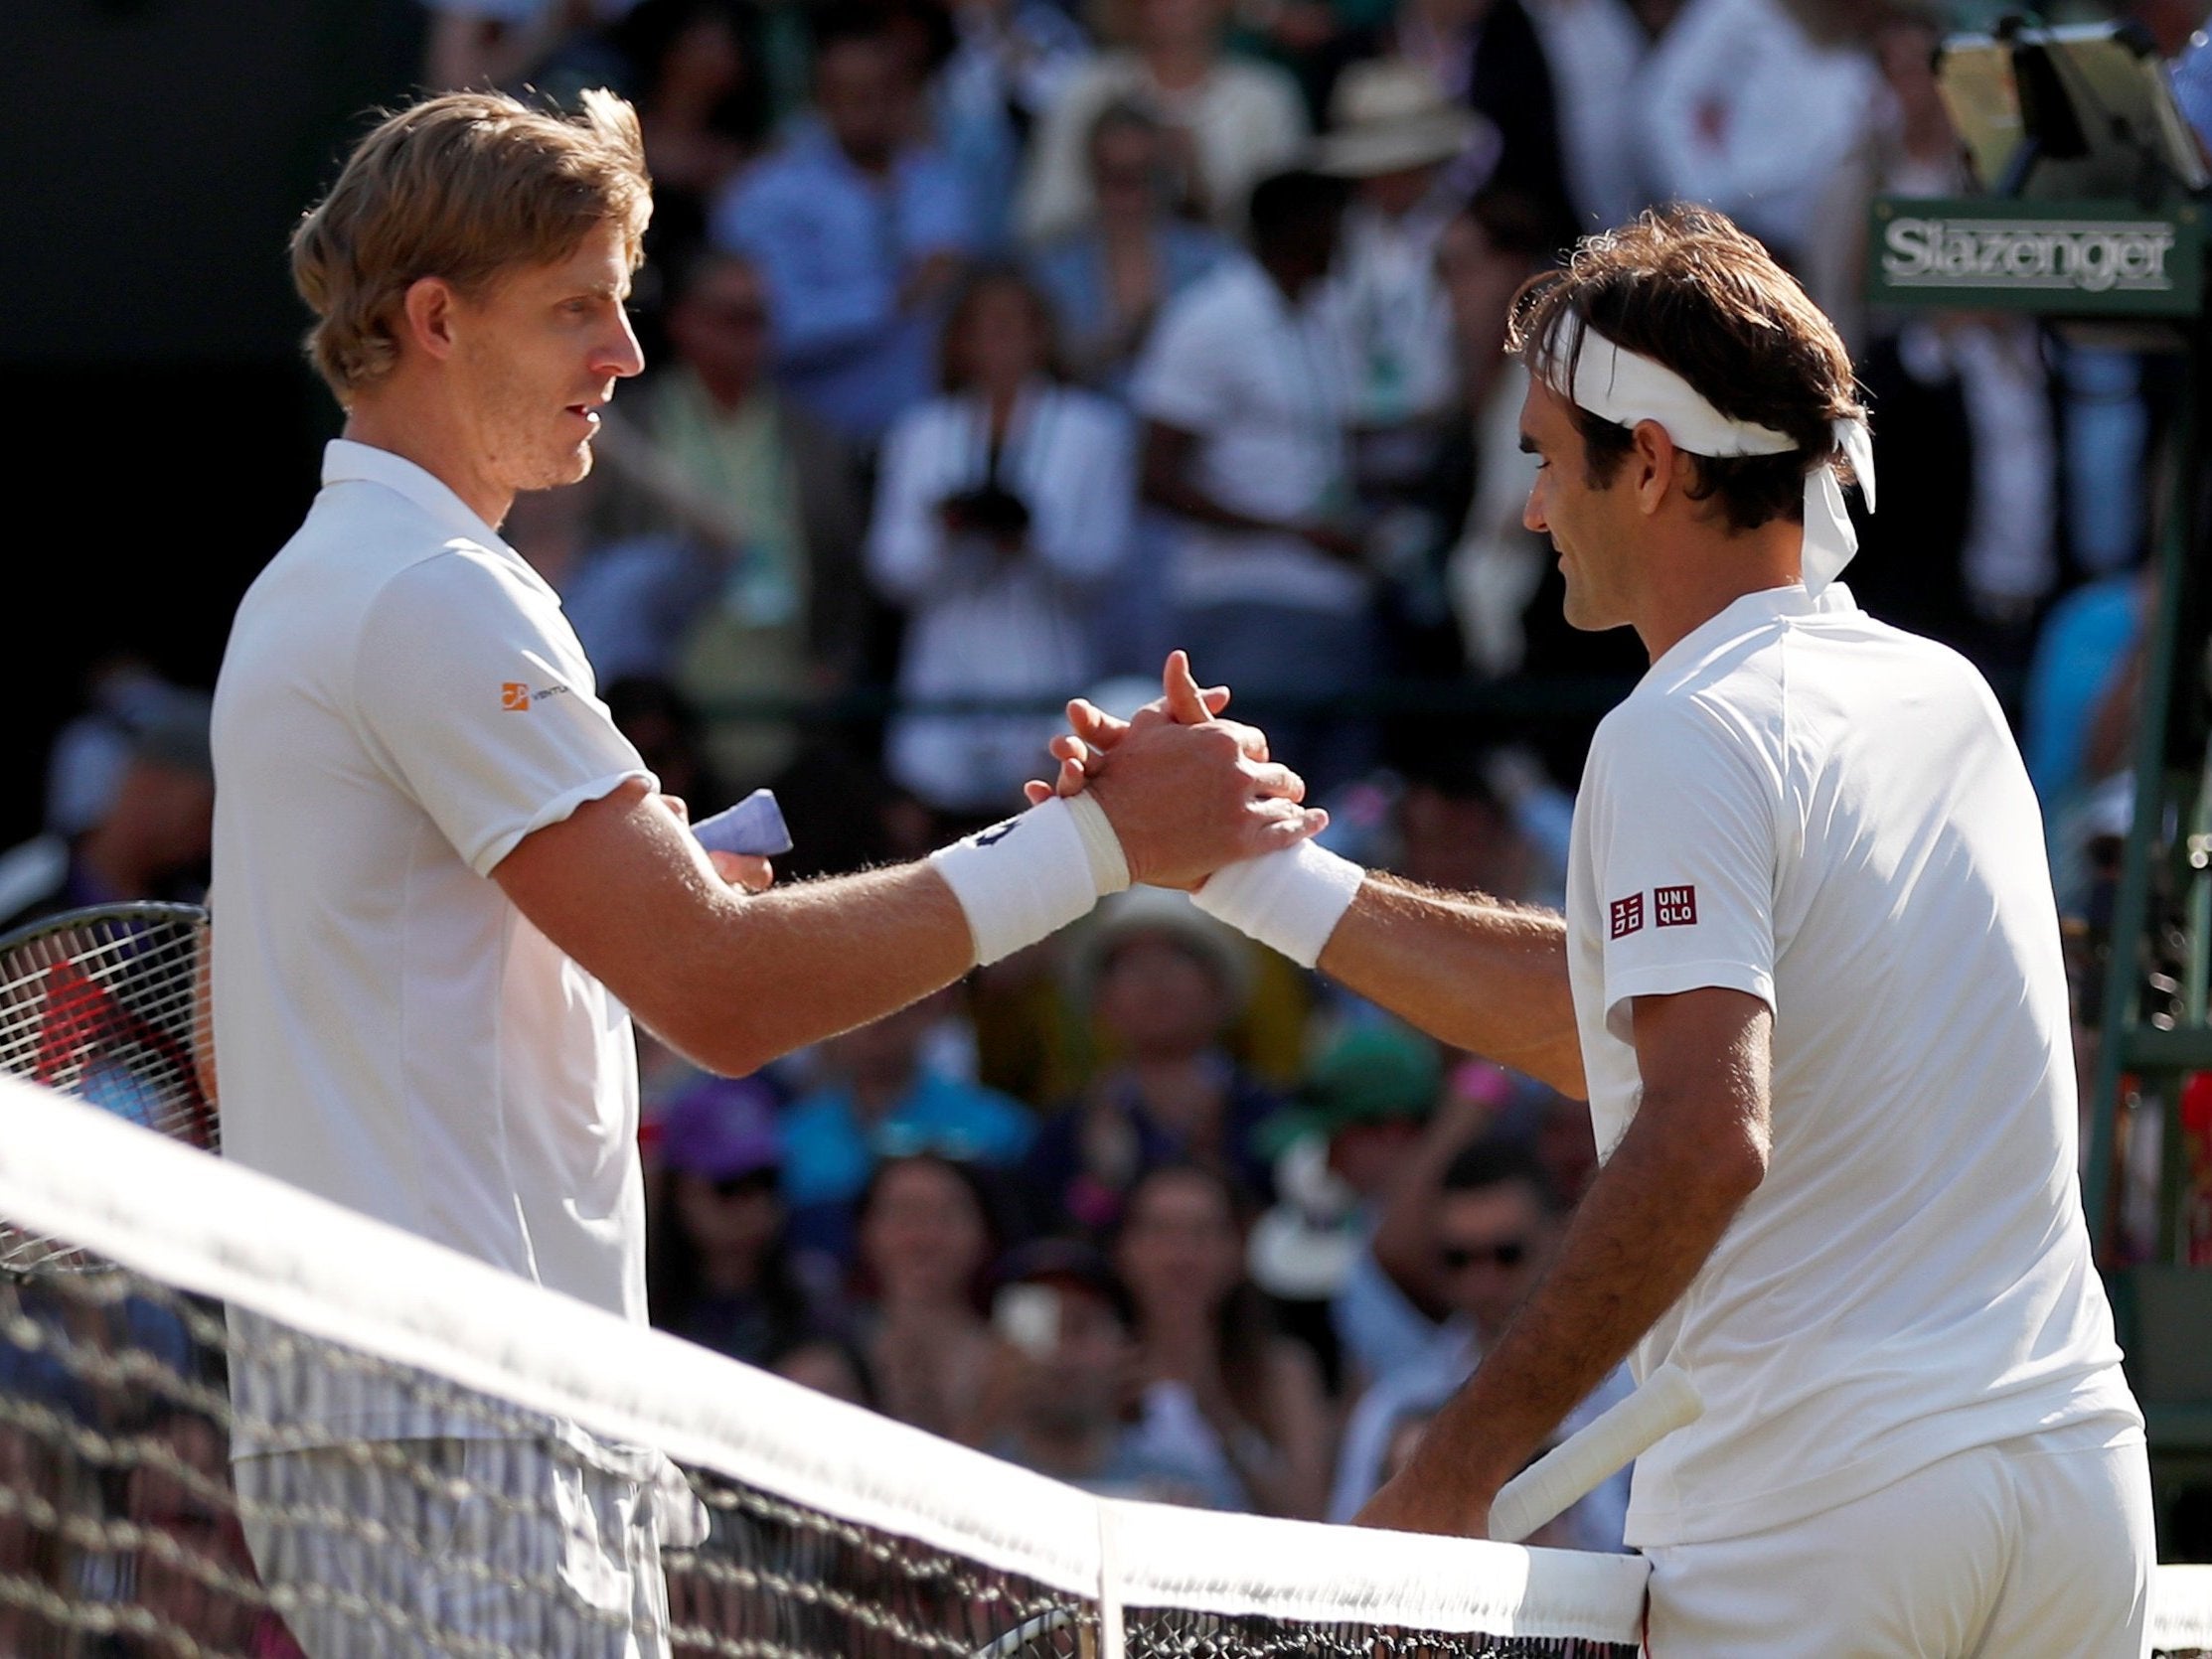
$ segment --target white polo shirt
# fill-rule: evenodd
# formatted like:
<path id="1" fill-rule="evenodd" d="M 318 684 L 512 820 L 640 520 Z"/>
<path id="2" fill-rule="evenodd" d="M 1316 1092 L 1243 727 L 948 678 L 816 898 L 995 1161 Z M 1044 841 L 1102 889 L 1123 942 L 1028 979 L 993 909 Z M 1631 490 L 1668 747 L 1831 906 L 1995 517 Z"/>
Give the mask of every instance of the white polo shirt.
<path id="1" fill-rule="evenodd" d="M 1321 517 L 1348 505 L 1347 401 L 1338 338 L 1320 295 L 1296 308 L 1255 260 L 1237 257 L 1175 299 L 1149 339 L 1135 373 L 1131 396 L 1141 415 L 1195 435 L 1194 480 L 1213 500 L 1237 512 L 1276 523 Z M 1190 523 L 1180 528 L 1169 579 L 1172 597 L 1185 607 L 1265 600 L 1344 616 L 1359 612 L 1367 591 L 1363 573 L 1288 533 L 1258 534 Z"/>
<path id="2" fill-rule="evenodd" d="M 392 453 L 342 440 L 327 448 L 322 488 L 301 528 L 249 587 L 234 623 L 215 697 L 214 1006 L 226 1156 L 597 1306 L 643 1321 L 643 1213 L 633 1037 L 627 1011 L 511 905 L 489 873 L 527 835 L 649 771 L 596 698 L 589 668 L 551 588 L 441 482 Z M 338 1402 L 267 1399 L 264 1406 L 307 1438 L 491 1432 L 488 1426 L 443 1421 L 372 1390 Z"/>
<path id="3" fill-rule="evenodd" d="M 2035 799 L 2000 709 L 1976 671 L 1950 650 L 1869 619 L 1837 584 L 1815 600 L 1801 585 L 1745 595 L 1667 651 L 1595 735 L 1574 820 L 1568 904 L 1571 974 L 1598 1144 L 1609 1156 L 1635 1114 L 1641 1088 L 1632 1036 L 1633 997 L 1724 985 L 1764 998 L 1774 1010 L 1773 1138 L 1769 1171 L 1694 1282 L 1640 1345 L 1637 1374 L 1672 1359 L 1698 1384 L 1706 1411 L 1638 1460 L 1627 1538 L 1639 1547 L 1708 1541 L 1784 1524 L 1860 1497 L 1961 1449 L 2041 1432 L 2088 1439 L 2140 1437 L 2078 1193 L 2075 1073 L 2056 914 Z"/>

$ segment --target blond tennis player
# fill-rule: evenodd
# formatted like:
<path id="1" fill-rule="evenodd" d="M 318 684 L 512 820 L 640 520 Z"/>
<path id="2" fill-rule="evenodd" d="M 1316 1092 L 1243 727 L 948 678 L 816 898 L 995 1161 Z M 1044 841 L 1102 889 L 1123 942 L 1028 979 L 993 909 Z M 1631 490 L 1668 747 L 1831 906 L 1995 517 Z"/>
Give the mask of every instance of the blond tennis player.
<path id="1" fill-rule="evenodd" d="M 605 708 L 554 593 L 497 532 L 517 494 L 585 476 L 601 407 L 642 360 L 624 309 L 650 206 L 638 125 L 630 106 L 601 93 L 561 118 L 496 95 L 452 94 L 397 112 L 364 139 L 292 242 L 296 283 L 315 316 L 311 356 L 347 412 L 309 516 L 240 603 L 216 691 L 214 1005 L 228 1156 L 595 1305 L 642 1321 L 644 1236 L 632 1014 L 701 1065 L 730 1074 L 882 1014 L 1051 932 L 1132 879 L 1190 881 L 1227 860 L 1294 843 L 1323 822 L 1248 729 L 1154 720 L 1132 735 L 1094 800 L 1048 803 L 918 864 L 771 891 L 764 862 L 701 850 Z M 480 1651 L 650 1656 L 667 1648 L 655 1510 L 693 1520 L 657 1455 L 392 1375 L 303 1365 L 245 1322 L 236 1364 L 237 1480 L 257 1564 L 310 1655 Z"/>
<path id="2" fill-rule="evenodd" d="M 1844 348 L 1797 283 L 1720 215 L 1675 209 L 1589 241 L 1517 300 L 1513 341 L 1532 371 L 1521 441 L 1539 460 L 1525 522 L 1556 544 L 1575 627 L 1637 629 L 1653 666 L 1595 735 L 1576 809 L 1565 917 L 1412 887 L 1306 846 L 1213 876 L 1199 903 L 1453 1042 L 1518 1065 L 1589 1101 L 1604 1162 L 1545 1281 L 1361 1521 L 1380 1527 L 1481 1534 L 1498 1488 L 1620 1359 L 1686 1370 L 1705 1412 L 1638 1461 L 1626 1536 L 1652 1559 L 1649 1651 L 1659 1659 L 2134 1658 L 2143 1652 L 2153 1531 L 2141 1421 L 2126 1384 L 2077 1190 L 2075 1076 L 2057 923 L 2036 804 L 1997 702 L 1965 660 L 1863 614 L 1835 576 L 1857 545 L 1840 495 L 1849 468 L 1873 505 L 1871 454 Z M 1081 708 L 1059 787 L 1112 778 L 1119 727 Z"/>

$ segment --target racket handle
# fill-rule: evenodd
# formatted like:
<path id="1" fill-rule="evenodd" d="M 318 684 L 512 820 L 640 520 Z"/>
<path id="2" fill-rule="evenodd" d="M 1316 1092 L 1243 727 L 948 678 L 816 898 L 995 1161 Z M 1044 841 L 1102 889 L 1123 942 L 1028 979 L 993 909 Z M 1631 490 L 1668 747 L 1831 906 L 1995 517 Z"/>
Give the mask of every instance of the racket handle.
<path id="1" fill-rule="evenodd" d="M 1492 1506 L 1488 1537 L 1497 1542 L 1518 1543 L 1551 1521 L 1668 1433 L 1695 1420 L 1702 1412 L 1702 1401 L 1686 1373 L 1670 1364 L 1657 1369 L 1641 1387 L 1582 1428 L 1501 1487 Z"/>

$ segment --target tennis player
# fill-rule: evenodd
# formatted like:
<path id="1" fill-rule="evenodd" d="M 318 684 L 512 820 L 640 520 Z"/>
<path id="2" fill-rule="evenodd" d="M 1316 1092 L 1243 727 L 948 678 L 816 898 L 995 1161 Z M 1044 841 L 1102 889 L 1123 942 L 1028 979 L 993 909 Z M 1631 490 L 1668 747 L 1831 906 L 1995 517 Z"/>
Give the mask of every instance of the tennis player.
<path id="1" fill-rule="evenodd" d="M 228 1156 L 602 1308 L 642 1322 L 644 1238 L 632 1014 L 701 1065 L 730 1074 L 882 1014 L 1044 936 L 1133 879 L 1190 882 L 1226 860 L 1293 843 L 1325 822 L 1247 728 L 1155 720 L 1134 733 L 1093 801 L 1048 802 L 919 863 L 771 892 L 765 861 L 703 851 L 606 710 L 554 594 L 497 532 L 517 494 L 582 479 L 602 406 L 642 360 L 624 308 L 650 207 L 637 117 L 620 99 L 594 92 L 567 118 L 487 93 L 437 96 L 392 116 L 363 140 L 292 240 L 294 278 L 315 316 L 310 353 L 347 413 L 307 519 L 239 606 L 216 691 L 213 996 Z M 658 1456 L 403 1379 L 287 1362 L 246 1325 L 236 1360 L 237 1485 L 263 1580 L 298 1594 L 289 1620 L 311 1655 L 477 1651 L 626 1655 L 667 1652 L 655 1510 L 692 1519 Z M 365 1455 L 363 1444 L 405 1440 L 403 1456 Z"/>
<path id="2" fill-rule="evenodd" d="M 1675 208 L 1588 241 L 1516 300 L 1512 342 L 1533 371 L 1520 427 L 1539 464 L 1524 520 L 1558 548 L 1573 626 L 1637 629 L 1653 666 L 1595 736 L 1577 804 L 1566 916 L 1421 890 L 1307 846 L 1219 873 L 1198 894 L 1204 907 L 1455 1043 L 1507 1061 L 1589 1101 L 1605 1161 L 1548 1275 L 1399 1474 L 1358 1516 L 1379 1528 L 1482 1534 L 1497 1490 L 1615 1363 L 1681 1365 L 1702 1395 L 1704 1415 L 1638 1460 L 1626 1537 L 1652 1560 L 1649 1651 L 1659 1659 L 2000 1655 L 2132 1659 L 2144 1652 L 2153 1525 L 2140 1417 L 2126 1385 L 2077 1191 L 2076 1085 L 2058 931 L 2036 804 L 1998 704 L 1969 663 L 1862 613 L 1835 576 L 1857 545 L 1840 490 L 1852 472 L 1874 505 L 1870 449 L 1844 347 L 1796 282 L 1721 215 Z M 1115 725 L 1080 707 L 1059 787 L 1118 765 Z"/>

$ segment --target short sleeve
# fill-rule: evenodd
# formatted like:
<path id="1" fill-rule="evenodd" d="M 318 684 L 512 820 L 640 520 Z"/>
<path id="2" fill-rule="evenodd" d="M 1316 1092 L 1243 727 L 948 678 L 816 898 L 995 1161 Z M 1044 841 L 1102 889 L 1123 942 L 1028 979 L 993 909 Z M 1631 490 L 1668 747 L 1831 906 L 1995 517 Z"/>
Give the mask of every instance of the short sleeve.
<path id="1" fill-rule="evenodd" d="M 1752 744 L 1714 711 L 1688 700 L 1641 704 L 1633 700 L 1608 717 L 1592 746 L 1579 811 L 1588 811 L 1596 928 L 1603 946 L 1605 1019 L 1610 1033 L 1632 1042 L 1631 999 L 1714 986 L 1738 989 L 1774 1005 L 1778 780 Z"/>
<path id="2" fill-rule="evenodd" d="M 654 778 L 594 693 L 590 670 L 556 599 L 522 572 L 510 570 L 491 552 L 457 545 L 398 574 L 381 590 L 365 621 L 353 687 L 358 715 L 375 752 L 470 866 L 486 876 L 524 837 L 633 779 Z"/>
<path id="3" fill-rule="evenodd" d="M 1230 412 L 1232 381 L 1221 359 L 1221 343 L 1207 295 L 1202 291 L 1169 310 L 1146 345 L 1132 382 L 1132 401 L 1141 415 L 1186 432 L 1205 433 L 1221 425 Z"/>

